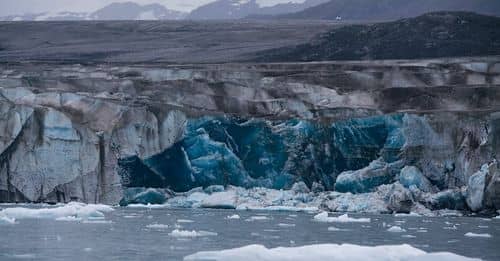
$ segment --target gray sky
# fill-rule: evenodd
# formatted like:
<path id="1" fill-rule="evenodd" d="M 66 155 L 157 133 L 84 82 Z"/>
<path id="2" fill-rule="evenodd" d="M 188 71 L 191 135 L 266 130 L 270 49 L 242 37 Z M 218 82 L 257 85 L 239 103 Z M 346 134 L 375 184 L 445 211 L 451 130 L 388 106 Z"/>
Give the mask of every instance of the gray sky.
<path id="1" fill-rule="evenodd" d="M 201 5 L 211 2 L 216 0 L 0 0 L 0 16 L 4 16 L 11 15 L 29 13 L 66 11 L 83 12 L 91 12 L 103 7 L 113 2 L 135 2 L 140 4 L 159 3 L 170 9 L 185 11 L 189 11 Z M 278 3 L 295 2 L 302 2 L 305 0 L 256 0 L 262 6 L 270 6 Z"/>

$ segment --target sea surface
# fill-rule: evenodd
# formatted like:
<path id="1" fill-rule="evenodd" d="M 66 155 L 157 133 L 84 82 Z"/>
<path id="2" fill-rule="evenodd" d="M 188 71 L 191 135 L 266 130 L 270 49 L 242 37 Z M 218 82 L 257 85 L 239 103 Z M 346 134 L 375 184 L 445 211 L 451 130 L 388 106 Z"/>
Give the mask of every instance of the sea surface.
<path id="1" fill-rule="evenodd" d="M 360 245 L 368 245 L 409 244 L 428 252 L 446 251 L 469 257 L 475 257 L 487 260 L 500 260 L 500 219 L 491 219 L 475 217 L 415 217 L 409 216 L 349 214 L 352 218 L 368 217 L 372 220 L 368 223 L 323 223 L 312 220 L 315 213 L 267 211 L 251 211 L 196 209 L 159 209 L 137 208 L 117 208 L 112 212 L 106 213 L 106 221 L 89 223 L 74 221 L 58 221 L 50 219 L 21 219 L 15 225 L 0 225 L 0 260 L 181 260 L 185 256 L 199 251 L 228 249 L 253 244 L 261 244 L 267 247 L 290 246 L 298 246 L 323 243 L 348 243 Z M 489 233 L 491 238 L 469 237 L 464 235 L 469 232 L 478 234 Z M 390 226 L 398 226 L 407 232 L 388 232 Z M 198 236 L 178 236 L 184 232 L 194 230 Z M 239 215 L 240 219 L 229 219 L 228 216 Z M 175 230 L 182 232 L 171 234 Z"/>

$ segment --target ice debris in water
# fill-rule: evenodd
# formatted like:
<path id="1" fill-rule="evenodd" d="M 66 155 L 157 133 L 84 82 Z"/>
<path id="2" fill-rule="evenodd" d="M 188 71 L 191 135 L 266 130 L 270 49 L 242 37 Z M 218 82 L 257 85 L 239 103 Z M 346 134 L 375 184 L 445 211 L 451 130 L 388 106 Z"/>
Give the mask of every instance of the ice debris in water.
<path id="1" fill-rule="evenodd" d="M 448 252 L 428 253 L 424 251 L 406 244 L 398 245 L 367 246 L 363 246 L 348 244 L 336 245 L 338 244 L 319 244 L 297 247 L 281 247 L 269 249 L 262 245 L 250 245 L 238 248 L 216 251 L 202 251 L 185 257 L 184 261 L 205 260 L 230 261 L 234 260 L 245 261 L 253 261 L 255 260 L 266 261 L 305 260 L 314 261 L 319 260 L 343 261 L 347 260 L 352 261 L 369 261 L 373 260 L 380 261 L 405 260 L 419 261 L 438 260 L 454 260 L 458 261 L 475 260 L 480 260 L 461 256 Z"/>
<path id="2" fill-rule="evenodd" d="M 194 221 L 193 220 L 185 219 L 177 219 L 177 223 L 193 223 Z"/>
<path id="3" fill-rule="evenodd" d="M 199 231 L 191 230 L 193 231 L 186 230 L 182 230 L 176 229 L 169 233 L 169 235 L 173 237 L 177 237 L 181 238 L 185 237 L 189 238 L 194 237 L 213 236 L 217 236 L 218 234 L 214 232 L 204 231 Z"/>
<path id="4" fill-rule="evenodd" d="M 347 223 L 351 222 L 355 223 L 359 223 L 370 222 L 370 218 L 353 218 L 348 216 L 348 214 L 344 214 L 340 216 L 336 217 L 329 217 L 327 212 L 324 211 L 316 215 L 312 218 L 316 221 L 323 222 L 332 222 Z"/>
<path id="5" fill-rule="evenodd" d="M 467 237 L 475 237 L 486 238 L 490 238 L 493 237 L 489 234 L 485 233 L 475 233 L 469 232 L 464 235 Z"/>
<path id="6" fill-rule="evenodd" d="M 283 227 L 295 227 L 296 225 L 295 224 L 285 223 L 279 223 L 278 226 Z"/>
<path id="7" fill-rule="evenodd" d="M 156 224 L 151 224 L 146 226 L 146 228 L 153 229 L 165 229 L 169 228 L 169 225 L 164 224 L 160 224 L 154 223 Z"/>
<path id="8" fill-rule="evenodd" d="M 237 214 L 232 214 L 234 215 L 227 216 L 227 219 L 240 219 L 240 216 Z"/>
<path id="9" fill-rule="evenodd" d="M 270 219 L 266 216 L 251 216 L 251 217 L 245 220 L 246 221 L 258 221 L 266 220 Z"/>
<path id="10" fill-rule="evenodd" d="M 6 216 L 0 216 L 0 225 L 9 225 L 16 224 L 16 222 L 15 218 L 11 218 Z"/>
<path id="11" fill-rule="evenodd" d="M 94 204 L 87 204 L 72 202 L 65 205 L 49 208 L 42 208 L 36 209 L 19 207 L 13 208 L 7 208 L 0 211 L 0 217 L 5 217 L 19 219 L 43 219 L 66 220 L 80 219 L 80 220 L 103 219 L 105 218 L 104 213 L 113 211 L 112 207 L 106 205 Z"/>
<path id="12" fill-rule="evenodd" d="M 406 230 L 398 226 L 392 226 L 388 229 L 386 230 L 389 232 L 399 233 L 406 232 Z"/>

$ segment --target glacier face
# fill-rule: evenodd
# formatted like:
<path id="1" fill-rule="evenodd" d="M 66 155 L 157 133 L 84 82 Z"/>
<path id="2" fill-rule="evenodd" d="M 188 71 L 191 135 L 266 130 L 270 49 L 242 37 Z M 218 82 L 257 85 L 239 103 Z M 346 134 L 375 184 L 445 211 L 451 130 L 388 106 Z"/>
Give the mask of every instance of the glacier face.
<path id="1" fill-rule="evenodd" d="M 445 208 L 480 211 L 500 208 L 500 176 L 494 160 L 499 152 L 500 116 L 498 112 L 500 68 L 496 60 L 485 59 L 484 66 L 470 66 L 470 61 L 434 61 L 302 64 L 177 66 L 171 67 L 51 65 L 8 65 L 0 71 L 0 202 L 67 202 L 72 200 L 116 204 L 121 201 L 134 203 L 165 202 L 173 191 L 179 193 L 213 185 L 255 188 L 305 190 L 301 182 L 314 194 L 326 191 L 340 193 L 322 206 L 331 210 L 381 209 L 364 202 L 376 198 L 390 211 L 407 211 L 420 205 L 433 209 Z M 485 164 L 490 164 L 479 182 L 473 176 Z M 358 207 L 348 206 L 347 201 L 358 202 Z"/>
<path id="2" fill-rule="evenodd" d="M 187 120 L 183 136 L 180 140 L 161 153 L 141 160 L 137 157 L 120 161 L 118 165 L 126 171 L 121 172 L 131 183 L 126 186 L 141 187 L 149 187 L 153 186 L 169 188 L 175 191 L 186 191 L 199 186 L 222 185 L 232 185 L 244 187 L 254 187 L 258 186 L 279 189 L 290 189 L 295 182 L 303 181 L 310 187 L 315 182 L 332 191 L 338 175 L 341 171 L 361 169 L 380 156 L 382 161 L 392 162 L 398 159 L 398 154 L 404 142 L 404 137 L 394 137 L 397 127 L 403 124 L 403 115 L 390 115 L 344 121 L 331 124 L 325 124 L 303 120 L 280 120 L 244 119 L 227 116 L 214 117 L 208 116 Z M 378 175 L 383 181 L 378 185 L 390 183 L 399 169 L 392 167 L 391 174 L 383 172 Z M 371 171 L 367 176 L 371 179 L 375 178 Z M 369 192 L 372 187 L 358 192 Z M 337 189 L 345 193 L 349 189 Z M 150 174 L 143 178 L 145 171 Z M 351 183 L 344 186 L 353 186 Z"/>

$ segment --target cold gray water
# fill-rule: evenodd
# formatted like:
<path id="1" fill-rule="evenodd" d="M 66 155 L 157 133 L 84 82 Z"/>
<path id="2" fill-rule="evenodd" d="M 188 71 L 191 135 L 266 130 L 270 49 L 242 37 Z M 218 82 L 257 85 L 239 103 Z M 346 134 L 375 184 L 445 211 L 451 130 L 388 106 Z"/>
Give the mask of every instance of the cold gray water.
<path id="1" fill-rule="evenodd" d="M 368 215 L 352 214 L 351 217 L 371 217 L 371 223 L 323 223 L 314 221 L 311 213 L 245 211 L 198 209 L 163 209 L 117 208 L 114 212 L 106 213 L 106 220 L 112 222 L 94 223 L 59 221 L 48 219 L 23 219 L 17 224 L 0 226 L 0 260 L 169 260 L 181 260 L 185 256 L 202 250 L 218 250 L 238 247 L 251 244 L 262 244 L 267 247 L 294 246 L 323 243 L 348 243 L 364 245 L 410 244 L 427 252 L 446 251 L 470 257 L 477 257 L 486 260 L 500 260 L 500 219 L 486 219 L 475 217 L 398 217 L 391 215 Z M 183 238 L 169 235 L 174 229 L 216 232 L 217 235 Z M 491 238 L 464 237 L 467 232 L 491 234 Z M 386 231 L 391 225 L 403 228 L 406 232 L 397 233 Z M 238 214 L 241 219 L 227 219 L 232 214 Z M 169 227 L 151 227 L 147 227 L 152 224 L 163 224 Z M 267 218 L 254 218 L 263 216 Z"/>

